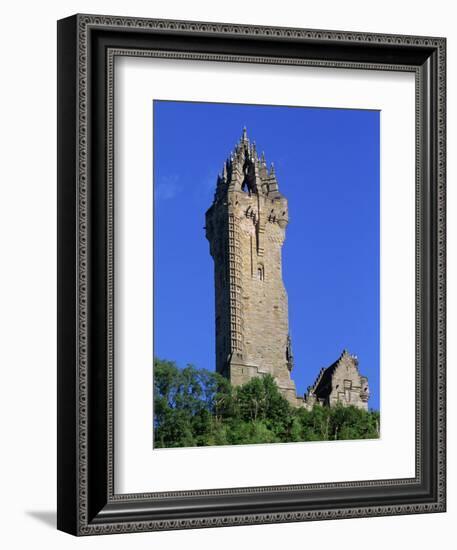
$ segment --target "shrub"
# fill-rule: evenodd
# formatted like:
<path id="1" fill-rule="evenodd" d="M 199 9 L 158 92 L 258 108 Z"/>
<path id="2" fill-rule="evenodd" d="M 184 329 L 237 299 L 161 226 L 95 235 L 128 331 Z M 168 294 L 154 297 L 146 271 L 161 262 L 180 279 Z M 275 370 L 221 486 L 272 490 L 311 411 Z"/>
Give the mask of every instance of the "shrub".
<path id="1" fill-rule="evenodd" d="M 379 437 L 379 412 L 361 410 L 352 406 L 328 408 L 317 405 L 311 410 L 292 407 L 280 392 L 273 377 L 269 375 L 254 378 L 242 386 L 232 387 L 229 381 L 218 374 L 189 365 L 181 370 L 173 361 L 154 359 L 154 447 L 178 447 L 310 441 L 319 441 L 349 439 L 370 439 Z"/>

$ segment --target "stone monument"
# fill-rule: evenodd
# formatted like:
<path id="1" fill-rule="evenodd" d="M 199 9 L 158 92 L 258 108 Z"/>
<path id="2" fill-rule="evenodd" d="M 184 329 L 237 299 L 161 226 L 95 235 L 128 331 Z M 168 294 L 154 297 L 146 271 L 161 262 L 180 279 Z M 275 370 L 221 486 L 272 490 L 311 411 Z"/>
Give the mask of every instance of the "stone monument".
<path id="1" fill-rule="evenodd" d="M 350 391 L 333 389 L 332 381 L 336 371 L 339 378 L 342 370 L 335 368 L 325 376 L 326 386 L 317 380 L 305 397 L 297 397 L 295 384 L 291 376 L 294 364 L 288 317 L 288 299 L 282 276 L 282 249 L 289 219 L 287 198 L 280 192 L 273 164 L 268 169 L 264 154 L 258 155 L 255 144 L 250 142 L 245 127 L 241 138 L 219 174 L 213 203 L 206 213 L 206 236 L 210 244 L 210 252 L 214 260 L 215 289 L 216 371 L 230 379 L 233 385 L 243 384 L 255 377 L 271 373 L 282 393 L 292 405 L 310 408 L 316 404 L 331 406 L 337 402 L 367 408 L 368 390 L 367 379 L 359 376 L 357 364 L 342 377 L 344 388 L 351 387 Z M 357 390 L 362 387 L 367 399 L 357 398 Z M 348 381 L 344 382 L 347 373 Z"/>

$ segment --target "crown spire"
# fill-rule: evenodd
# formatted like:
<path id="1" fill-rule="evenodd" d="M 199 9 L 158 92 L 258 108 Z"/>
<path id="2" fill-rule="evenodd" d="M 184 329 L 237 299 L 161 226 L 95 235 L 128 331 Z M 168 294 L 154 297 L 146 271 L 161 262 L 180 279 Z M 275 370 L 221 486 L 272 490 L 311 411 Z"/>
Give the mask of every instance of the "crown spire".
<path id="1" fill-rule="evenodd" d="M 254 140 L 250 141 L 248 137 L 246 125 L 244 126 L 239 140 L 224 163 L 217 184 L 214 199 L 216 202 L 229 192 L 236 191 L 244 191 L 248 190 L 251 194 L 267 195 L 270 199 L 278 199 L 282 197 L 279 191 L 278 183 L 273 162 L 268 169 L 264 151 L 260 154 L 261 149 L 257 150 L 257 146 Z"/>
<path id="2" fill-rule="evenodd" d="M 247 142 L 248 140 L 247 133 L 247 129 L 245 125 L 243 128 L 242 137 L 242 141 Z"/>

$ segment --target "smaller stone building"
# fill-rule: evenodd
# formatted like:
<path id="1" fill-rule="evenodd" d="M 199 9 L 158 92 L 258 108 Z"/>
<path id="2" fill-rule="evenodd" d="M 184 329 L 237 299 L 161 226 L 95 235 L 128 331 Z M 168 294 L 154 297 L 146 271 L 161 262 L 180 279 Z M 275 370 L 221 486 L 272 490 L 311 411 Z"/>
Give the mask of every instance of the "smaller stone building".
<path id="1" fill-rule="evenodd" d="M 368 410 L 369 389 L 368 384 L 368 379 L 360 374 L 358 367 L 358 359 L 355 355 L 351 355 L 347 350 L 344 350 L 340 357 L 333 364 L 326 368 L 321 369 L 313 385 L 308 388 L 308 392 L 304 398 L 304 406 L 311 409 L 316 404 L 320 404 L 326 406 L 334 406 L 338 404 L 347 405 L 352 405 L 361 409 Z"/>

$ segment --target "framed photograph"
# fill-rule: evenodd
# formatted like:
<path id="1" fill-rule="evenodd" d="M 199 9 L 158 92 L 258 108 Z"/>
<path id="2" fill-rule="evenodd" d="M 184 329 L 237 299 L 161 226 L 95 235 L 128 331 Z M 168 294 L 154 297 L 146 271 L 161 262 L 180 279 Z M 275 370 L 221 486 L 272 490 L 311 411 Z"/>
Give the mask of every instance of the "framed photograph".
<path id="1" fill-rule="evenodd" d="M 445 38 L 436 38 L 77 14 L 58 23 L 58 528 L 71 534 L 86 535 L 435 512 L 445 512 Z"/>

